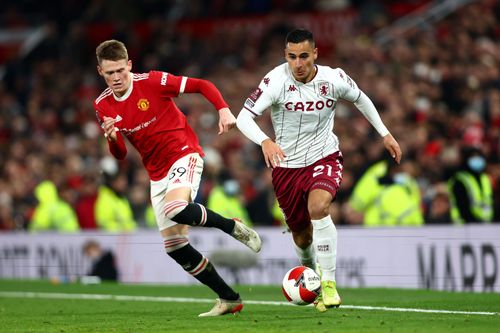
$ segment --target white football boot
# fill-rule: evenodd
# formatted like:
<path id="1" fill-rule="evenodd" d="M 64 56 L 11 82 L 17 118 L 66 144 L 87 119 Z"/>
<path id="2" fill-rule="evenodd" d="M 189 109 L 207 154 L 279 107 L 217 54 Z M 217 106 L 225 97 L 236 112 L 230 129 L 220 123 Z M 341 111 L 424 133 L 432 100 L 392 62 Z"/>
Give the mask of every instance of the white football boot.
<path id="1" fill-rule="evenodd" d="M 241 311 L 243 307 L 243 303 L 240 299 L 233 301 L 225 300 L 217 298 L 215 304 L 211 310 L 207 312 L 199 314 L 199 317 L 206 317 L 219 316 L 231 313 L 235 314 Z"/>
<path id="2" fill-rule="evenodd" d="M 234 229 L 231 234 L 234 238 L 244 244 L 255 252 L 257 253 L 261 250 L 262 242 L 257 232 L 247 226 L 240 220 L 234 217 L 235 225 Z"/>

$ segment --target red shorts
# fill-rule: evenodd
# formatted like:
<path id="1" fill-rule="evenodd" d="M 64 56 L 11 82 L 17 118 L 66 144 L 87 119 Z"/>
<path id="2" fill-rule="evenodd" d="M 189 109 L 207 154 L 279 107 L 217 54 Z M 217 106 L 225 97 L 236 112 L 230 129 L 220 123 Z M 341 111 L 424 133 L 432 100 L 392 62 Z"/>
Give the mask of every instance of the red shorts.
<path id="1" fill-rule="evenodd" d="M 314 189 L 322 189 L 329 192 L 332 196 L 334 201 L 342 179 L 343 161 L 342 153 L 339 151 L 303 168 L 284 168 L 278 167 L 273 169 L 272 174 L 272 182 L 279 205 L 285 216 L 286 222 L 291 231 L 297 232 L 305 229 L 312 222 L 308 210 L 308 193 Z"/>

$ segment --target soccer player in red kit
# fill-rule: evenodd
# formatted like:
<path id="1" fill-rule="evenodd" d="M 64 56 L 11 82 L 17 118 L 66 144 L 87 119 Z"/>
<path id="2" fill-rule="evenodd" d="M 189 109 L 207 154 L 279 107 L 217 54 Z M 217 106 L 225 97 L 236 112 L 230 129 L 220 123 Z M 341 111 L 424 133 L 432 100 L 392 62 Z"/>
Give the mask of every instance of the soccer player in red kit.
<path id="1" fill-rule="evenodd" d="M 260 251 L 261 241 L 257 233 L 235 219 L 226 218 L 193 201 L 198 190 L 203 168 L 203 152 L 198 142 L 197 137 L 172 99 L 183 93 L 200 93 L 219 111 L 219 134 L 223 134 L 235 126 L 236 120 L 217 88 L 209 81 L 181 76 L 176 76 L 166 72 L 156 71 L 139 74 L 131 73 L 132 63 L 129 59 L 126 47 L 121 41 L 107 40 L 100 44 L 96 50 L 98 72 L 104 79 L 108 86 L 94 102 L 97 118 L 107 139 L 110 152 L 118 159 L 124 159 L 127 152 L 123 136 L 125 136 L 141 155 L 143 163 L 149 175 L 151 184 L 151 200 L 160 232 L 164 240 L 166 253 L 191 275 L 210 288 L 219 296 L 214 307 L 208 312 L 200 314 L 200 316 L 215 316 L 241 311 L 243 305 L 239 295 L 224 282 L 208 259 L 191 246 L 188 239 L 188 226 L 215 227 L 229 234 L 256 252 Z"/>
<path id="2" fill-rule="evenodd" d="M 383 138 L 383 145 L 398 164 L 401 158 L 401 149 L 382 121 L 372 101 L 342 69 L 315 64 L 318 54 L 311 31 L 296 29 L 288 34 L 285 40 L 285 62 L 268 72 L 254 91 L 245 102 L 237 120 L 237 125 L 241 132 L 261 147 L 267 166 L 272 166 L 272 181 L 276 196 L 292 235 L 297 255 L 303 265 L 316 269 L 316 259 L 321 272 L 321 294 L 315 302 L 316 309 L 323 313 L 329 308 L 341 306 L 341 298 L 337 290 L 335 275 L 337 251 L 337 231 L 329 213 L 330 204 L 334 199 L 342 181 L 343 159 L 338 138 L 334 133 L 334 119 L 337 102 L 343 100 L 353 103 L 361 112 Z M 275 136 L 274 140 L 268 137 L 255 122 L 254 118 L 261 115 L 266 109 L 270 109 Z"/>

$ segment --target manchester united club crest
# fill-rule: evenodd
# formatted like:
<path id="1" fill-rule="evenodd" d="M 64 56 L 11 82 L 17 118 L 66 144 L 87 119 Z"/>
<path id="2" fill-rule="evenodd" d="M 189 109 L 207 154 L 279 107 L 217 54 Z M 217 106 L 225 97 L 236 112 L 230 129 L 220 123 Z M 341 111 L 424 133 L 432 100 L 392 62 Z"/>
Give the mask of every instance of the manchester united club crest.
<path id="1" fill-rule="evenodd" d="M 148 100 L 143 98 L 142 98 L 137 102 L 137 106 L 140 111 L 147 111 L 149 108 L 150 104 Z"/>

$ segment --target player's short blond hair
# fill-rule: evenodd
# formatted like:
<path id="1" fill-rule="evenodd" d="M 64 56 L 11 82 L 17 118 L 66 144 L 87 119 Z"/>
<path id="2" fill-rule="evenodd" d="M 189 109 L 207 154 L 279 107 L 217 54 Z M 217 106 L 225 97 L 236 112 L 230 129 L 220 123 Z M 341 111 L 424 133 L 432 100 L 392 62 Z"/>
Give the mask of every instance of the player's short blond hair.
<path id="1" fill-rule="evenodd" d="M 96 53 L 97 61 L 100 66 L 103 60 L 108 60 L 113 61 L 124 60 L 122 59 L 128 60 L 128 54 L 125 44 L 117 40 L 111 39 L 113 40 L 107 40 L 98 45 L 96 49 Z"/>

